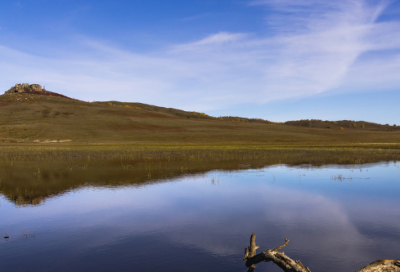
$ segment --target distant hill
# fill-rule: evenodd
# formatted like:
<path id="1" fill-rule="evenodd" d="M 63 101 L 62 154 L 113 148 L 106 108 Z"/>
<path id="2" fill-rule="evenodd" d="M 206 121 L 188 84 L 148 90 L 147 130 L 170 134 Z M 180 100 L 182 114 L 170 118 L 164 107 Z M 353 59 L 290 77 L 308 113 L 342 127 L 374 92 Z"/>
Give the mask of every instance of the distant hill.
<path id="1" fill-rule="evenodd" d="M 395 125 L 391 127 L 388 123 L 384 125 L 370 122 L 362 121 L 343 120 L 335 121 L 326 121 L 314 119 L 308 120 L 289 121 L 285 122 L 286 125 L 297 126 L 317 128 L 325 129 L 323 128 L 332 129 L 359 129 L 375 131 L 395 131 L 400 130 L 400 128 Z"/>
<path id="2" fill-rule="evenodd" d="M 214 117 L 201 113 L 161 107 L 139 103 L 133 103 L 112 101 L 100 102 L 87 102 L 73 99 L 58 93 L 45 90 L 38 84 L 18 84 L 0 96 L 0 143 L 109 143 L 166 144 L 170 143 L 181 144 L 261 144 L 318 145 L 360 143 L 400 143 L 399 127 L 377 124 L 361 121 L 332 121 L 310 120 L 289 121 L 284 123 L 277 123 L 266 120 L 227 116 L 223 117 Z"/>

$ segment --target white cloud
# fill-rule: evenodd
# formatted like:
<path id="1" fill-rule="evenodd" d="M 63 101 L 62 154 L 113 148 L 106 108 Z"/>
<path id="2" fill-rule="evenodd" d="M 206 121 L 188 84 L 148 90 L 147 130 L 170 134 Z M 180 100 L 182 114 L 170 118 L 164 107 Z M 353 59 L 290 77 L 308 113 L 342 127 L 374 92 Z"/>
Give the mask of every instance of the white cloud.
<path id="1" fill-rule="evenodd" d="M 267 36 L 258 36 L 254 34 L 221 32 L 205 37 L 201 40 L 177 45 L 151 53 L 139 54 L 90 40 L 83 40 L 81 56 L 75 55 L 66 51 L 62 59 L 40 57 L 0 46 L 0 72 L 2 76 L 1 89 L 7 89 L 17 82 L 29 82 L 46 85 L 47 89 L 85 100 L 111 100 L 134 101 L 201 111 L 224 108 L 243 103 L 265 103 L 272 100 L 307 96 L 335 89 L 364 89 L 363 78 L 368 77 L 368 88 L 380 88 L 383 80 L 386 89 L 396 88 L 400 84 L 398 58 L 393 51 L 400 49 L 400 22 L 376 22 L 386 6 L 385 2 L 372 3 L 360 0 L 336 1 L 319 1 L 315 0 L 283 1 L 272 0 L 253 2 L 254 8 L 267 8 L 273 13 L 265 19 L 271 30 Z M 383 62 L 381 54 L 364 59 L 359 57 L 371 51 L 379 51 L 388 55 Z"/>
<path id="2" fill-rule="evenodd" d="M 205 38 L 199 41 L 188 45 L 196 46 L 200 46 L 218 44 L 223 44 L 231 42 L 235 42 L 244 38 L 244 34 L 235 34 L 223 32 L 220 33 L 216 34 L 215 34 Z"/>

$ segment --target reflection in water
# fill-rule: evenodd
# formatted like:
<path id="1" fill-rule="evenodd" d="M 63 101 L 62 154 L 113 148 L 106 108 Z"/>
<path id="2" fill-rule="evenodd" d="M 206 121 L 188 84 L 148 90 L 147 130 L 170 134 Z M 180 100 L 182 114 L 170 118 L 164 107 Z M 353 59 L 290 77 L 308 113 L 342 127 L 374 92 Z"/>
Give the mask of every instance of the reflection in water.
<path id="1" fill-rule="evenodd" d="M 244 166 L 234 162 L 218 165 L 180 163 L 132 164 L 118 162 L 110 164 L 92 163 L 88 166 L 53 164 L 46 167 L 33 164 L 29 165 L 3 164 L 0 176 L 1 182 L 0 235 L 7 234 L 9 239 L 0 239 L 0 271 L 245 271 L 243 249 L 248 243 L 250 233 L 257 232 L 257 243 L 263 250 L 281 244 L 285 237 L 292 239 L 284 251 L 289 257 L 300 260 L 314 271 L 354 271 L 375 260 L 382 259 L 398 259 L 400 232 L 399 170 L 397 164 L 309 167 L 269 166 L 255 169 L 260 166 L 250 162 Z M 257 266 L 257 271 L 281 271 L 270 263 Z M 27 238 L 22 235 L 24 230 L 36 236 Z"/>
<path id="2" fill-rule="evenodd" d="M 128 162 L 107 162 L 101 161 L 96 163 L 90 163 L 86 162 L 78 164 L 54 163 L 47 165 L 36 163 L 3 163 L 0 167 L 0 192 L 10 201 L 18 206 L 41 205 L 44 200 L 79 188 L 88 187 L 103 187 L 110 188 L 130 186 L 143 186 L 155 183 L 161 183 L 169 179 L 192 174 L 202 174 L 214 169 L 236 170 L 250 167 L 250 165 L 243 166 L 235 162 L 227 162 L 218 164 L 212 163 L 184 162 L 159 162 L 155 163 L 141 162 L 130 163 Z M 263 167 L 256 164 L 255 168 Z"/>

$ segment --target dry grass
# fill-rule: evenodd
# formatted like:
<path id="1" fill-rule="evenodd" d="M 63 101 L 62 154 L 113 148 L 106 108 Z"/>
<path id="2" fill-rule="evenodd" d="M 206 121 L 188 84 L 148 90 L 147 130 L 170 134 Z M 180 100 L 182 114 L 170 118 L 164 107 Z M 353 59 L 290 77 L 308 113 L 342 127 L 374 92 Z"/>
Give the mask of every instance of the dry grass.
<path id="1" fill-rule="evenodd" d="M 0 161 L 30 161 L 43 162 L 89 160 L 126 161 L 194 161 L 198 162 L 207 161 L 235 161 L 240 162 L 255 161 L 259 161 L 265 164 L 290 163 L 302 162 L 303 163 L 322 164 L 337 163 L 358 164 L 382 161 L 396 160 L 400 160 L 400 149 L 389 146 L 376 145 L 375 148 L 358 146 L 350 147 L 311 147 L 271 146 L 229 145 L 223 146 L 189 145 L 185 146 L 177 145 L 133 145 L 127 144 L 109 145 L 72 145 L 68 143 L 56 145 L 16 145 L 2 146 L 0 153 Z"/>
<path id="2" fill-rule="evenodd" d="M 71 147 L 75 144 L 93 144 L 112 145 L 117 144 L 138 146 L 143 145 L 153 146 L 157 145 L 212 146 L 256 146 L 329 147 L 383 144 L 400 145 L 400 128 L 363 122 L 345 121 L 335 121 L 305 120 L 282 123 L 273 123 L 265 120 L 234 117 L 215 118 L 201 113 L 191 112 L 136 103 L 106 102 L 97 102 L 91 103 L 59 97 L 25 94 L 13 96 L 0 96 L 0 144 L 27 144 L 34 145 L 45 142 L 56 144 L 66 140 L 71 140 Z M 340 127 L 346 128 L 340 131 Z"/>

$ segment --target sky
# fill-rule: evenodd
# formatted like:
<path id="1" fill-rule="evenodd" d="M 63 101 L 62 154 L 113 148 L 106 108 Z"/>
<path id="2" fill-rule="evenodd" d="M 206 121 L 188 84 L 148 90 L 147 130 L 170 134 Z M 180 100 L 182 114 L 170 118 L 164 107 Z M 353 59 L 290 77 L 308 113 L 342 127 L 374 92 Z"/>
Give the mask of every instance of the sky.
<path id="1" fill-rule="evenodd" d="M 60 0 L 0 0 L 0 92 L 5 91 L 17 83 L 41 84 L 48 90 L 86 101 L 108 101 L 137 102 L 201 112 L 214 116 L 256 117 L 279 122 L 304 119 L 341 120 L 361 120 L 385 124 L 400 124 L 400 11 L 400 0 L 229 0 Z"/>

